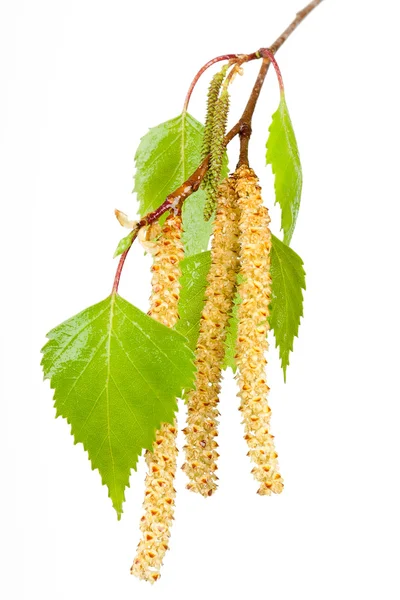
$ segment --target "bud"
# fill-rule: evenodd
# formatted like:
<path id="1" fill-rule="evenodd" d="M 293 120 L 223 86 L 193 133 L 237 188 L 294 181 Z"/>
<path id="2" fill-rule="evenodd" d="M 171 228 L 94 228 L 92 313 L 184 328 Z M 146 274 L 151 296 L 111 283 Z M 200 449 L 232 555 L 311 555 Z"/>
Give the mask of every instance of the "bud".
<path id="1" fill-rule="evenodd" d="M 125 213 L 117 209 L 115 209 L 115 215 L 117 219 L 121 226 L 125 228 L 132 229 L 134 229 L 137 224 L 137 221 L 130 219 L 129 218 Z"/>
<path id="2" fill-rule="evenodd" d="M 200 332 L 196 349 L 196 359 L 195 363 L 197 368 L 195 389 L 189 393 L 187 402 L 188 408 L 187 425 L 184 431 L 186 438 L 185 454 L 186 462 L 182 467 L 190 481 L 187 488 L 209 497 L 216 489 L 216 463 L 218 456 L 215 438 L 218 434 L 218 407 L 222 364 L 225 352 L 226 329 L 232 307 L 238 264 L 238 214 L 235 206 L 234 187 L 234 179 L 230 178 L 223 181 L 219 187 L 217 212 L 214 224 L 211 254 L 211 267 L 207 278 L 208 284 L 205 294 L 205 303 L 200 322 Z"/>
<path id="3" fill-rule="evenodd" d="M 236 349 L 236 359 L 238 370 L 236 376 L 239 385 L 240 409 L 245 429 L 245 439 L 249 448 L 249 455 L 255 466 L 252 472 L 255 478 L 260 484 L 258 493 L 265 496 L 283 491 L 283 481 L 279 471 L 273 436 L 270 432 L 271 411 L 267 398 L 269 390 L 265 378 L 265 370 L 266 360 L 264 354 L 268 347 L 266 333 L 269 328 L 268 316 L 271 293 L 270 260 L 271 245 L 270 220 L 267 208 L 262 205 L 261 191 L 256 175 L 248 166 L 241 166 L 236 172 L 236 186 L 237 202 L 240 213 L 239 227 L 240 231 L 240 280 L 238 291 L 241 301 L 238 307 L 238 335 Z"/>
<path id="4" fill-rule="evenodd" d="M 176 445 L 177 427 L 175 421 L 173 425 L 164 422 L 157 433 L 152 452 L 146 451 L 145 458 L 148 468 L 145 483 L 144 515 L 141 519 L 140 528 L 143 534 L 131 569 L 132 574 L 153 583 L 159 578 L 163 559 L 167 549 L 174 512 L 175 502 L 174 482 L 178 451 Z M 152 276 L 152 290 L 149 315 L 166 326 L 173 328 L 178 318 L 179 282 L 181 274 L 179 265 L 183 257 L 183 246 L 181 240 L 182 229 L 180 216 L 171 214 L 167 219 L 158 238 L 151 242 L 158 233 L 157 226 L 148 231 L 147 237 L 143 240 L 144 244 L 152 244 L 146 247 L 153 254 Z"/>

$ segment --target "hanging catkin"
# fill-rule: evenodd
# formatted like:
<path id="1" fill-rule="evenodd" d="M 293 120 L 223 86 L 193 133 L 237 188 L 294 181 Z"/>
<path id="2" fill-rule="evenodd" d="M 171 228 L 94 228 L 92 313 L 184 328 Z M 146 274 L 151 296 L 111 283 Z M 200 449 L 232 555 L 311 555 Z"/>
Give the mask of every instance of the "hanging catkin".
<path id="1" fill-rule="evenodd" d="M 211 495 L 216 488 L 216 461 L 218 457 L 216 440 L 218 421 L 218 397 L 220 390 L 221 368 L 225 350 L 224 344 L 227 324 L 232 304 L 238 265 L 238 214 L 235 206 L 234 193 L 234 183 L 232 178 L 223 181 L 219 188 L 216 218 L 214 223 L 211 256 L 211 267 L 207 278 L 208 284 L 205 295 L 206 299 L 200 322 L 200 332 L 196 349 L 196 359 L 195 363 L 197 368 L 195 388 L 188 396 L 188 410 L 187 425 L 184 431 L 186 438 L 185 452 L 187 460 L 182 467 L 191 482 L 186 487 L 205 496 Z"/>
<path id="2" fill-rule="evenodd" d="M 206 179 L 205 188 L 207 197 L 204 212 L 204 216 L 205 220 L 209 220 L 216 206 L 217 202 L 218 186 L 221 179 L 223 160 L 225 149 L 224 139 L 226 130 L 230 102 L 228 89 L 224 86 L 219 97 L 216 101 L 213 115 L 212 132 L 210 144 L 210 166 Z"/>
<path id="3" fill-rule="evenodd" d="M 145 497 L 143 505 L 144 513 L 141 519 L 140 528 L 142 532 L 142 538 L 138 545 L 136 556 L 130 572 L 140 578 L 154 583 L 159 577 L 163 559 L 167 549 L 173 517 L 175 501 L 174 479 L 176 470 L 177 454 L 176 440 L 177 430 L 176 421 L 173 425 L 164 423 L 157 432 L 152 452 L 146 451 L 145 457 L 148 468 L 145 483 Z M 160 238 L 151 246 L 144 244 L 153 255 L 152 276 L 152 290 L 149 315 L 166 326 L 173 328 L 178 318 L 178 305 L 180 286 L 180 262 L 183 258 L 183 246 L 181 240 L 182 229 L 180 216 L 171 214 L 167 219 L 162 229 Z"/>
<path id="4" fill-rule="evenodd" d="M 271 411 L 267 398 L 269 389 L 266 383 L 265 374 L 266 360 L 264 354 L 268 347 L 266 335 L 268 329 L 269 305 L 271 293 L 270 261 L 271 241 L 268 210 L 262 205 L 261 190 L 254 172 L 248 166 L 241 166 L 236 173 L 236 186 L 237 202 L 240 213 L 240 282 L 237 289 L 241 300 L 238 309 L 239 326 L 235 357 L 238 369 L 236 376 L 239 384 L 241 403 L 240 408 L 245 429 L 245 436 L 249 449 L 248 454 L 255 465 L 252 471 L 255 478 L 260 484 L 258 494 L 265 495 L 283 491 L 283 481 L 279 471 L 273 436 L 270 432 Z"/>
<path id="5" fill-rule="evenodd" d="M 221 87 L 226 75 L 229 65 L 229 63 L 213 76 L 209 86 L 207 98 L 207 107 L 203 138 L 201 158 L 203 159 L 211 152 L 211 142 L 213 135 L 213 129 L 215 110 Z M 202 186 L 207 181 L 209 173 L 207 171 Z"/>

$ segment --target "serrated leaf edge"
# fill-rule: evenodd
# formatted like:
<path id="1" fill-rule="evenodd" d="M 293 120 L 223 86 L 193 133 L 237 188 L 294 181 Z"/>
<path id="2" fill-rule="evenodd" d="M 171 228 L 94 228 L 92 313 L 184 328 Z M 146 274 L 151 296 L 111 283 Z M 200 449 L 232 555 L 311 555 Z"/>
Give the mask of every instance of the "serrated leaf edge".
<path id="1" fill-rule="evenodd" d="M 289 358 L 290 352 L 294 352 L 294 338 L 298 338 L 299 329 L 301 322 L 301 318 L 304 318 L 304 299 L 303 290 L 306 290 L 304 263 L 301 257 L 289 246 L 272 234 L 272 251 L 275 252 L 278 259 L 283 282 L 285 279 L 283 276 L 282 260 L 279 256 L 279 249 L 277 252 L 276 248 L 279 247 L 279 243 L 286 245 L 291 258 L 289 260 L 292 258 L 292 253 L 296 255 L 299 259 L 302 273 L 300 284 L 301 304 L 301 311 L 299 315 L 298 322 L 296 322 L 296 326 L 294 336 L 289 348 L 286 365 L 283 364 L 283 356 L 281 347 L 276 338 L 273 326 L 271 325 L 271 330 L 274 332 L 275 346 L 279 352 L 279 357 L 281 361 L 281 366 L 284 376 L 284 381 L 286 384 L 286 378 L 287 368 L 290 364 Z M 273 307 L 273 297 L 271 302 L 272 310 L 269 319 L 270 324 L 271 324 Z M 288 296 L 285 292 L 285 305 L 288 306 Z M 276 240 L 278 240 L 278 244 L 276 244 Z M 273 282 L 272 284 L 272 291 L 273 289 Z M 286 282 L 285 284 L 285 291 L 286 289 Z"/>
<path id="2" fill-rule="evenodd" d="M 76 439 L 76 429 L 68 417 L 62 415 L 56 405 L 57 400 L 56 396 L 57 392 L 55 385 L 53 385 L 51 376 L 47 375 L 44 371 L 44 366 L 45 356 L 44 352 L 48 342 L 41 348 L 42 359 L 40 364 L 44 373 L 43 380 L 49 380 L 49 385 L 50 389 L 54 390 L 53 399 L 53 404 L 55 411 L 55 418 L 60 417 L 66 421 L 70 427 L 70 435 L 72 436 L 74 445 L 82 444 L 83 448 L 87 455 L 92 471 L 98 470 L 102 485 L 107 488 L 108 495 L 117 514 L 118 521 L 120 520 L 123 512 L 122 508 L 126 499 L 125 492 L 126 488 L 130 488 L 130 479 L 132 470 L 136 471 L 138 462 L 143 453 L 143 449 L 151 451 L 156 438 L 156 434 L 163 422 L 167 422 L 172 424 L 178 411 L 179 406 L 175 397 L 175 408 L 170 418 L 158 421 L 150 435 L 152 440 L 150 444 L 142 449 L 142 453 L 138 455 L 134 463 L 130 468 L 126 483 L 122 493 L 122 499 L 120 509 L 115 505 L 108 485 L 104 479 L 98 467 L 95 467 L 86 444 L 82 441 Z M 75 336 L 71 339 L 67 345 L 80 334 L 83 330 L 106 312 L 108 308 L 107 306 L 102 312 L 97 315 L 90 323 L 81 328 Z M 115 299 L 119 295 L 113 294 L 110 306 L 110 325 L 114 316 L 114 309 Z M 57 326 L 46 333 L 46 338 L 50 341 L 55 338 L 51 335 L 56 331 Z M 194 355 L 187 344 L 187 350 L 192 354 L 193 360 L 193 377 L 195 372 L 194 361 Z M 109 326 L 108 343 L 111 344 L 111 337 L 112 327 Z M 176 331 L 174 332 L 186 340 L 185 336 Z M 137 326 L 142 333 L 148 337 L 141 328 Z M 67 346 L 65 346 L 57 358 L 62 354 Z M 185 391 L 183 387 L 180 395 L 184 394 Z M 110 358 L 108 360 L 108 370 L 110 367 Z M 109 348 L 108 358 L 110 357 L 111 353 Z M 110 453 L 112 457 L 112 451 L 110 446 Z M 102 345 L 105 339 L 99 344 Z M 115 484 L 115 475 L 114 477 L 114 486 Z M 108 437 L 110 441 L 110 435 Z"/>

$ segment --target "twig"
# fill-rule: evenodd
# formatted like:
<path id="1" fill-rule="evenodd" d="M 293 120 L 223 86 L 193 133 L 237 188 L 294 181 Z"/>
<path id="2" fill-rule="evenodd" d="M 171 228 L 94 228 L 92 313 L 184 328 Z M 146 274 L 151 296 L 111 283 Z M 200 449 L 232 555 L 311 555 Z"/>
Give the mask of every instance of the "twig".
<path id="1" fill-rule="evenodd" d="M 185 101 L 184 110 L 186 110 L 193 89 L 202 73 L 211 65 L 223 60 L 231 60 L 236 59 L 239 63 L 263 57 L 263 61 L 259 73 L 240 121 L 226 134 L 224 142 L 226 146 L 238 133 L 240 137 L 240 150 L 239 165 L 248 163 L 248 145 L 251 134 L 251 123 L 256 104 L 270 64 L 270 59 L 265 55 L 275 54 L 291 34 L 311 11 L 319 5 L 323 0 L 313 0 L 302 10 L 298 12 L 294 20 L 269 48 L 263 48 L 248 55 L 224 55 L 211 60 L 202 67 L 191 84 Z M 167 196 L 166 200 L 154 211 L 147 214 L 137 223 L 133 232 L 131 243 L 121 256 L 118 265 L 111 293 L 117 293 L 121 274 L 127 254 L 141 227 L 146 226 L 157 220 L 166 212 L 170 210 L 180 210 L 183 203 L 191 194 L 198 190 L 208 168 L 210 156 L 207 156 L 191 176 L 173 192 Z"/>
<path id="2" fill-rule="evenodd" d="M 298 26 L 312 10 L 313 10 L 324 0 L 313 0 L 303 9 L 297 13 L 296 17 L 293 21 L 281 35 L 277 39 L 269 48 L 269 49 L 274 55 L 277 51 Z"/>
<path id="3" fill-rule="evenodd" d="M 239 121 L 240 149 L 238 167 L 244 164 L 248 165 L 248 146 L 252 131 L 252 119 L 256 104 L 263 84 L 270 65 L 269 59 L 264 58 L 258 75 L 249 99 L 243 113 Z"/>
<path id="4" fill-rule="evenodd" d="M 263 57 L 263 62 L 256 81 L 243 114 L 239 121 L 240 125 L 240 149 L 238 167 L 244 164 L 248 165 L 248 146 L 252 131 L 252 118 L 257 101 L 271 62 L 267 55 L 276 53 L 287 39 L 310 12 L 318 6 L 324 0 L 312 0 L 304 9 L 297 13 L 296 17 L 293 21 L 269 48 L 260 48 L 259 55 Z M 281 90 L 283 86 L 281 78 L 278 74 Z"/>

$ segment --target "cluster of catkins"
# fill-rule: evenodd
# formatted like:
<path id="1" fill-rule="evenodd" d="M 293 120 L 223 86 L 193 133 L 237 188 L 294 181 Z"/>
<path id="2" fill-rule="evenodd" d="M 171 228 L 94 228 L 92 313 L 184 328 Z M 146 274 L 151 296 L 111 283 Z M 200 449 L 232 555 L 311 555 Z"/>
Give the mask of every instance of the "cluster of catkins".
<path id="1" fill-rule="evenodd" d="M 270 262 L 271 240 L 268 211 L 263 205 L 257 177 L 248 166 L 243 165 L 219 185 L 211 251 L 211 263 L 200 325 L 200 332 L 195 354 L 196 378 L 194 387 L 187 397 L 188 416 L 184 433 L 186 438 L 184 471 L 189 479 L 188 488 L 205 496 L 211 496 L 217 486 L 217 463 L 218 407 L 222 367 L 225 351 L 225 337 L 235 294 L 239 294 L 238 313 L 238 334 L 235 354 L 241 411 L 249 456 L 254 466 L 252 472 L 259 485 L 258 494 L 265 495 L 282 492 L 283 481 L 279 471 L 273 436 L 270 431 L 271 412 L 267 398 L 269 389 L 265 377 L 268 321 L 271 292 Z M 174 478 L 177 464 L 176 427 L 175 423 L 162 425 L 156 436 L 152 452 L 146 451 L 147 474 L 145 485 L 144 513 L 140 525 L 142 535 L 131 570 L 132 574 L 151 582 L 157 581 L 164 556 L 167 551 L 175 503 Z M 174 327 L 179 317 L 178 313 L 180 262 L 183 258 L 182 227 L 180 215 L 171 214 L 160 231 L 146 230 L 147 239 L 157 238 L 146 245 L 153 255 L 152 277 L 151 316 L 169 327 Z"/>

